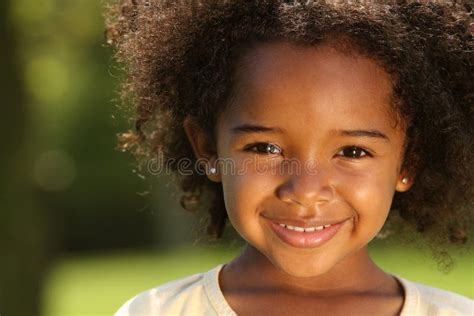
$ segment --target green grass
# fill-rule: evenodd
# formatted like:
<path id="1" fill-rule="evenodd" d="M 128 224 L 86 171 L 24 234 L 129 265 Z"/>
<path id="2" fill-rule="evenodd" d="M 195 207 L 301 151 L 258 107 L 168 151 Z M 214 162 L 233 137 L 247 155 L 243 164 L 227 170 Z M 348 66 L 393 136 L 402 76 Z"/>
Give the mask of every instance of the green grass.
<path id="1" fill-rule="evenodd" d="M 220 263 L 231 260 L 238 252 L 237 248 L 209 247 L 195 247 L 191 246 L 165 252 L 127 252 L 64 258 L 59 260 L 51 272 L 46 283 L 43 302 L 43 316 L 88 316 L 111 315 L 127 300 L 138 293 L 162 283 L 197 272 L 205 271 Z"/>
<path id="2" fill-rule="evenodd" d="M 88 316 L 111 315 L 127 300 L 138 293 L 170 280 L 195 273 L 206 271 L 218 264 L 231 260 L 240 251 L 235 247 L 217 247 L 191 246 L 181 248 L 171 251 L 150 253 L 146 252 L 130 252 L 70 257 L 59 259 L 51 271 L 46 283 L 43 302 L 43 316 Z M 473 260 L 474 256 L 472 252 L 456 259 L 456 267 L 447 275 L 438 271 L 434 262 L 427 254 L 411 248 L 393 247 L 385 247 L 382 242 L 370 247 L 370 252 L 376 262 L 386 271 L 406 278 L 410 280 L 445 289 L 474 298 Z"/>
<path id="3" fill-rule="evenodd" d="M 380 247 L 373 247 L 369 252 L 376 263 L 386 271 L 405 278 L 411 281 L 417 282 L 458 293 L 474 299 L 474 251 L 465 252 L 461 255 L 454 250 L 452 251 L 453 255 L 454 265 L 453 269 L 446 273 L 439 271 L 434 260 L 431 258 L 431 254 L 426 250 L 423 251 L 399 246 L 387 248 L 378 246 Z"/>

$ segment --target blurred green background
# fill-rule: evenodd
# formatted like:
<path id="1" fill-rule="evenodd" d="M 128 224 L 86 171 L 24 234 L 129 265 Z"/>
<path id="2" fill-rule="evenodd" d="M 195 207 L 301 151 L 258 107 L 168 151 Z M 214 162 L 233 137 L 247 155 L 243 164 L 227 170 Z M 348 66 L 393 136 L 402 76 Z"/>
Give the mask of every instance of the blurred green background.
<path id="1" fill-rule="evenodd" d="M 121 74 L 113 61 L 111 49 L 105 46 L 102 13 L 103 2 L 95 0 L 0 0 L 1 71 L 3 144 L 1 153 L 0 272 L 0 315 L 27 315 L 63 316 L 72 315 L 110 315 L 126 300 L 139 292 L 171 279 L 208 269 L 229 260 L 238 252 L 243 243 L 230 231 L 222 242 L 210 243 L 201 237 L 202 223 L 179 207 L 172 187 L 166 185 L 167 179 L 161 177 L 146 182 L 133 170 L 133 156 L 116 151 L 116 134 L 130 128 L 118 109 L 116 90 Z M 473 251 L 456 258 L 457 266 L 447 276 L 438 271 L 428 252 L 377 240 L 369 247 L 377 262 L 389 271 L 416 281 L 451 290 L 473 298 Z"/>

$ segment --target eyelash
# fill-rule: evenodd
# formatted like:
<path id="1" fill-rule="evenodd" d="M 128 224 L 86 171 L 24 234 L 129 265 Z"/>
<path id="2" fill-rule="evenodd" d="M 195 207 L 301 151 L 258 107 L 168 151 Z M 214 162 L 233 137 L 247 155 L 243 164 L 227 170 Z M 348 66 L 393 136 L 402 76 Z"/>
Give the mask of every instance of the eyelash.
<path id="1" fill-rule="evenodd" d="M 348 157 L 351 159 L 361 159 L 365 157 L 372 157 L 372 154 L 367 150 L 361 147 L 353 145 L 345 147 L 340 151 L 343 151 L 347 149 L 355 150 L 359 151 L 364 152 L 364 155 L 356 157 Z"/>
<path id="2" fill-rule="evenodd" d="M 258 147 L 258 146 L 262 145 L 266 146 L 265 149 L 269 147 L 269 145 L 273 145 L 274 147 L 279 148 L 279 147 L 272 143 L 258 142 L 259 143 L 254 143 L 247 146 L 246 146 L 244 150 L 248 152 L 255 152 L 260 155 L 271 155 L 271 153 L 258 151 L 259 150 L 253 150 L 253 149 Z M 352 145 L 351 146 L 347 146 L 342 149 L 337 153 L 344 151 L 348 149 L 352 149 L 352 153 L 354 150 L 363 152 L 365 154 L 357 157 L 348 157 L 348 158 L 357 160 L 366 157 L 372 157 L 372 155 L 368 150 L 358 146 Z M 281 148 L 279 152 L 282 152 Z M 348 156 L 344 156 L 342 157 L 346 157 Z"/>
<path id="3" fill-rule="evenodd" d="M 270 153 L 258 151 L 257 150 L 253 150 L 253 148 L 257 148 L 259 145 L 263 145 L 266 146 L 267 149 L 269 145 L 273 145 L 274 147 L 279 148 L 279 147 L 272 143 L 258 142 L 259 143 L 254 143 L 247 146 L 246 146 L 244 150 L 248 152 L 255 152 L 258 154 L 263 155 L 268 154 Z M 281 152 L 281 149 L 280 150 Z"/>

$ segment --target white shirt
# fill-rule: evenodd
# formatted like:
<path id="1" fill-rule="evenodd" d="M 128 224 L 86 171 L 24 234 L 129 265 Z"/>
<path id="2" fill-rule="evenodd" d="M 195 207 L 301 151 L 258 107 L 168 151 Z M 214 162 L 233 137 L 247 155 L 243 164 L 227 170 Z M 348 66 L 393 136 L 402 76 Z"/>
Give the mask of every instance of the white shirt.
<path id="1" fill-rule="evenodd" d="M 222 264 L 204 273 L 199 273 L 170 282 L 141 293 L 127 301 L 115 314 L 115 316 L 153 316 L 158 315 L 173 316 L 182 315 L 205 316 L 235 316 L 236 314 L 227 303 L 221 290 L 218 281 L 219 273 L 224 264 Z M 402 285 L 405 292 L 405 301 L 399 316 L 474 316 L 474 300 L 458 294 L 407 280 L 392 274 Z"/>

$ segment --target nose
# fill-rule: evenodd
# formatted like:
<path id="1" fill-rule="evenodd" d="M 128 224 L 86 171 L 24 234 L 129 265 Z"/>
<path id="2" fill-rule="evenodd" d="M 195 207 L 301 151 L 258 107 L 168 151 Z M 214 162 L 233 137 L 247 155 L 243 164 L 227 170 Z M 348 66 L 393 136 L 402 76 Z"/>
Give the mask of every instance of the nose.
<path id="1" fill-rule="evenodd" d="M 307 208 L 309 208 L 316 205 L 330 202 L 334 196 L 334 190 L 330 183 L 328 174 L 319 169 L 318 172 L 307 172 L 303 171 L 299 174 L 294 174 L 289 177 L 287 181 L 278 188 L 278 197 L 283 201 L 289 203 L 295 203 Z"/>

